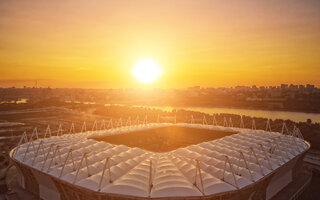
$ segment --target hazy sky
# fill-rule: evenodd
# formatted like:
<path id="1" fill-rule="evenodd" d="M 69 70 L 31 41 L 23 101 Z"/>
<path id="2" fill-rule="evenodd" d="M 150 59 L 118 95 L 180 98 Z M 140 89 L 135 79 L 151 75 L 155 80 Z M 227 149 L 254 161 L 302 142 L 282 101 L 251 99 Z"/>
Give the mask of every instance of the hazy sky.
<path id="1" fill-rule="evenodd" d="M 23 80 L 29 80 L 28 84 L 37 80 L 40 86 L 63 87 L 88 87 L 117 88 L 144 87 L 130 75 L 130 70 L 137 61 L 144 58 L 152 58 L 163 66 L 163 76 L 148 87 L 177 88 L 199 85 L 205 87 L 212 87 L 243 85 L 274 85 L 282 83 L 304 84 L 309 82 L 320 86 L 320 0 L 314 0 L 161 0 L 129 1 L 119 0 L 112 1 L 102 0 L 53 0 L 0 0 L 0 85 L 19 83 L 24 84 Z"/>

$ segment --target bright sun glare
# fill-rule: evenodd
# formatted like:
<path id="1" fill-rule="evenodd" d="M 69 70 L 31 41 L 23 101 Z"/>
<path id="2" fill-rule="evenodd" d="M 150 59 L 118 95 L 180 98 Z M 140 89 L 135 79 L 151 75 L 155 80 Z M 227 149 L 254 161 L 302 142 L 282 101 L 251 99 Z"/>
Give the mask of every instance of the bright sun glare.
<path id="1" fill-rule="evenodd" d="M 149 83 L 153 82 L 162 75 L 162 70 L 158 63 L 151 59 L 143 59 L 136 63 L 132 69 L 132 71 L 131 72 L 136 79 L 144 83 Z"/>

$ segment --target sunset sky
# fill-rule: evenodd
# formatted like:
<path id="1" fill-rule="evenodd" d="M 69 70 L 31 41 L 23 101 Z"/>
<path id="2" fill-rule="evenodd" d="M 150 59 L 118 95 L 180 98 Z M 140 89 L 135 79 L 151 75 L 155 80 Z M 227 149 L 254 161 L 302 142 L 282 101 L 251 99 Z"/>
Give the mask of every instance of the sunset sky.
<path id="1" fill-rule="evenodd" d="M 104 0 L 57 0 L 59 1 L 1 0 L 0 5 L 0 86 L 24 85 L 31 86 L 37 79 L 39 86 L 45 87 L 127 88 L 144 87 L 144 83 L 139 83 L 131 74 L 131 69 L 139 60 L 148 58 L 155 60 L 163 69 L 162 76 L 147 87 L 164 88 L 180 88 L 198 85 L 205 87 L 229 87 L 239 85 L 277 85 L 283 83 L 305 84 L 310 83 L 320 86 L 320 0 L 314 0 L 157 0 L 127 0 L 108 1 Z"/>

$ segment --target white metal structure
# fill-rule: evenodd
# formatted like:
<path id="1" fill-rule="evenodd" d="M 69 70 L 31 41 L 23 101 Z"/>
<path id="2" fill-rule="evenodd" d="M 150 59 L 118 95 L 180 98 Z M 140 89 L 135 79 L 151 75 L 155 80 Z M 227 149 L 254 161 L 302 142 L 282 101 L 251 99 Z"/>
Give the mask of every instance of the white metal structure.
<path id="1" fill-rule="evenodd" d="M 256 130 L 253 124 L 253 130 L 249 129 L 208 125 L 179 123 L 175 124 L 167 123 L 153 123 L 140 125 L 126 126 L 106 130 L 90 131 L 79 133 L 74 133 L 37 139 L 33 136 L 28 141 L 24 135 L 21 139 L 27 141 L 14 149 L 11 153 L 13 161 L 27 167 L 32 170 L 39 184 L 39 194 L 42 199 L 59 199 L 59 192 L 55 185 L 47 182 L 52 178 L 76 187 L 99 193 L 114 194 L 126 197 L 161 198 L 194 197 L 205 197 L 240 190 L 256 183 L 268 176 L 278 169 L 304 152 L 309 148 L 309 144 L 299 137 L 300 135 L 296 127 L 292 133 L 284 133 L 271 132 L 271 127 L 267 126 L 270 131 Z M 178 126 L 225 131 L 235 131 L 235 134 L 211 141 L 189 146 L 185 148 L 181 148 L 168 152 L 157 153 L 138 148 L 132 148 L 122 145 L 115 145 L 105 142 L 99 142 L 91 138 L 107 135 L 121 134 L 146 129 L 153 129 L 167 126 Z M 267 199 L 269 199 L 290 182 L 290 175 L 286 175 L 284 183 L 278 183 L 267 191 Z M 36 129 L 33 134 L 38 137 Z M 283 130 L 287 130 L 286 126 Z"/>

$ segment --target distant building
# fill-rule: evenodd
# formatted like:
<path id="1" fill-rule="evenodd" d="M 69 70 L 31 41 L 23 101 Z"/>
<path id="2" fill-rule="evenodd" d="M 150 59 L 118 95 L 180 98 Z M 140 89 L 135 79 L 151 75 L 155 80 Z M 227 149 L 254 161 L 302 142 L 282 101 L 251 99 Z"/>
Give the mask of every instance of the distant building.
<path id="1" fill-rule="evenodd" d="M 307 84 L 306 88 L 309 89 L 314 89 L 316 87 L 314 86 L 315 85 Z"/>
<path id="2" fill-rule="evenodd" d="M 292 90 L 298 90 L 298 85 L 296 85 L 290 84 L 289 89 Z"/>
<path id="3" fill-rule="evenodd" d="M 288 89 L 288 84 L 281 84 L 281 89 Z"/>

